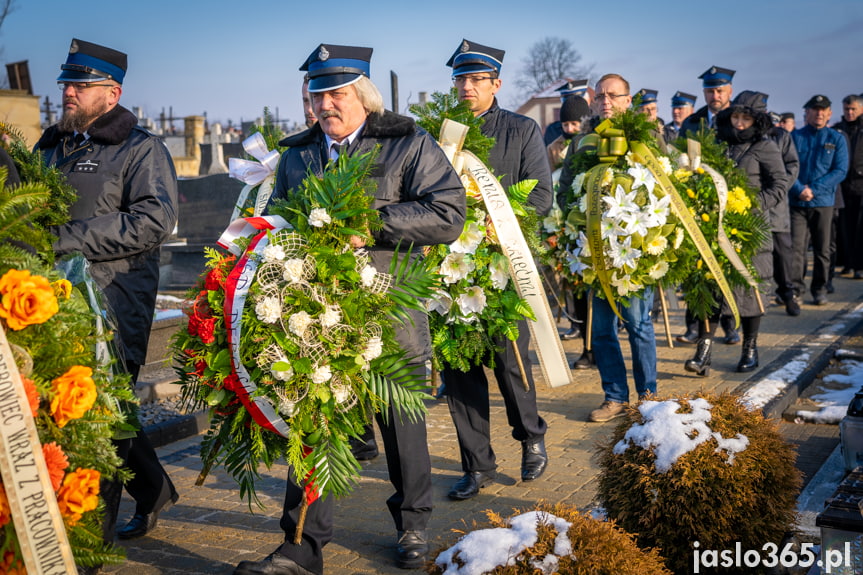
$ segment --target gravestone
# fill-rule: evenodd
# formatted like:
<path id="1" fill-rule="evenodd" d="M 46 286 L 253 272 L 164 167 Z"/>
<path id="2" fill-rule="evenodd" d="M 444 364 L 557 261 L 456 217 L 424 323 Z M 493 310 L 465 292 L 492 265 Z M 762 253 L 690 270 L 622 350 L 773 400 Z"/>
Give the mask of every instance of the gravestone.
<path id="1" fill-rule="evenodd" d="M 238 196 L 244 185 L 241 181 L 231 178 L 226 174 L 215 174 L 200 177 L 178 180 L 178 199 L 179 207 L 177 236 L 178 240 L 163 245 L 162 252 L 170 255 L 170 262 L 162 268 L 162 278 L 160 288 L 164 290 L 185 290 L 194 285 L 205 267 L 204 246 L 216 247 L 218 239 L 229 223 L 230 217 Z"/>

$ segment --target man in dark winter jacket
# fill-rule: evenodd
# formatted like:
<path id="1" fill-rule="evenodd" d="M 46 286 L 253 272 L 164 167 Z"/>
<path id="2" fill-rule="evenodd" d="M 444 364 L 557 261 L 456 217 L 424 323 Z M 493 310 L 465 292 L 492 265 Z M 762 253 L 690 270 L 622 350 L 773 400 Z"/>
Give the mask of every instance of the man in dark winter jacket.
<path id="1" fill-rule="evenodd" d="M 831 102 L 825 95 L 815 95 L 805 103 L 805 125 L 792 133 L 800 161 L 800 169 L 797 179 L 788 191 L 791 209 L 792 261 L 792 277 L 795 293 L 798 297 L 805 288 L 804 280 L 808 240 L 811 235 L 814 261 L 810 290 L 815 305 L 824 305 L 827 301 L 825 290 L 829 278 L 830 248 L 830 238 L 836 189 L 845 177 L 848 169 L 848 149 L 846 139 L 842 134 L 828 127 L 831 114 Z"/>
<path id="2" fill-rule="evenodd" d="M 685 136 L 688 132 L 697 133 L 702 124 L 708 128 L 715 128 L 715 115 L 730 106 L 733 93 L 732 81 L 736 71 L 730 69 L 713 66 L 698 77 L 703 81 L 703 95 L 707 104 L 684 120 L 680 129 L 680 135 Z"/>
<path id="3" fill-rule="evenodd" d="M 669 144 L 673 144 L 677 139 L 680 134 L 683 123 L 693 112 L 697 96 L 680 91 L 677 91 L 671 99 L 672 117 L 672 121 L 664 126 L 664 133 L 665 141 Z"/>
<path id="4" fill-rule="evenodd" d="M 485 119 L 480 131 L 496 140 L 489 154 L 489 166 L 505 188 L 522 180 L 533 179 L 539 181 L 526 200 L 543 216 L 552 207 L 552 181 L 545 148 L 538 125 L 531 119 L 500 108 L 495 97 L 501 86 L 500 72 L 504 51 L 463 40 L 448 62 L 460 100 L 468 102 L 474 115 Z M 448 368 L 443 370 L 445 393 L 457 433 L 464 475 L 453 486 L 447 495 L 452 499 L 463 500 L 476 496 L 482 487 L 494 481 L 496 474 L 496 461 L 490 439 L 488 382 L 483 365 L 476 365 L 466 372 Z M 513 437 L 522 444 L 521 478 L 524 482 L 541 477 L 548 463 L 544 440 L 547 427 L 545 420 L 538 414 L 535 385 L 528 353 L 530 334 L 526 321 L 520 321 L 516 350 L 505 340 L 497 342 L 501 351 L 496 353 L 494 373 L 506 406 Z M 527 382 L 523 380 L 516 353 L 521 357 Z"/>
<path id="5" fill-rule="evenodd" d="M 434 139 L 411 119 L 384 110 L 382 96 L 369 78 L 372 49 L 321 43 L 299 69 L 309 72 L 309 90 L 318 124 L 280 142 L 289 148 L 281 157 L 272 201 L 286 197 L 299 187 L 309 172 L 320 176 L 340 154 L 364 154 L 380 148 L 371 177 L 376 183 L 374 207 L 380 212 L 383 228 L 376 233 L 375 244 L 368 249 L 375 269 L 388 269 L 397 244 L 419 246 L 453 242 L 462 234 L 465 218 L 465 193 L 459 177 Z M 391 409 L 387 419 L 376 417 L 385 448 L 390 479 L 396 491 L 386 502 L 397 528 L 397 565 L 403 568 L 419 568 L 426 562 L 429 549 L 425 532 L 433 506 L 430 459 L 424 417 L 413 421 L 396 416 Z M 324 572 L 322 548 L 333 538 L 333 498 L 318 499 L 308 506 L 300 544 L 292 543 L 305 490 L 288 478 L 281 525 L 287 540 L 263 561 L 242 561 L 233 572 L 238 575 L 261 574 L 320 575 Z M 409 356 L 415 358 L 412 368 L 425 374 L 425 360 L 430 358 L 431 345 L 426 314 L 412 311 L 413 326 L 396 326 L 396 337 Z"/>
<path id="6" fill-rule="evenodd" d="M 58 237 L 53 249 L 58 257 L 78 251 L 90 262 L 92 275 L 105 294 L 108 303 L 118 322 L 117 336 L 127 369 L 134 382 L 145 359 L 158 288 L 160 245 L 171 235 L 177 220 L 177 183 L 173 163 L 163 142 L 139 126 L 135 115 L 119 104 L 127 63 L 127 54 L 73 38 L 67 60 L 57 80 L 63 96 L 63 114 L 58 124 L 48 128 L 36 145 L 47 163 L 60 169 L 78 193 L 78 199 L 70 208 L 70 222 L 50 230 Z M 140 537 L 155 527 L 159 512 L 179 497 L 143 431 L 139 430 L 136 438 L 118 441 L 118 453 L 136 476 L 125 486 L 136 502 L 135 516 L 117 533 L 121 539 Z M 106 501 L 105 538 L 112 541 L 122 489 L 120 483 L 103 483 L 102 494 Z"/>
<path id="7" fill-rule="evenodd" d="M 845 204 L 842 225 L 844 240 L 843 250 L 845 270 L 849 273 L 853 271 L 855 279 L 863 279 L 863 207 L 863 128 L 863 95 L 848 95 L 843 100 L 843 119 L 832 127 L 848 137 L 850 165 L 847 174 L 841 185 L 841 190 Z"/>

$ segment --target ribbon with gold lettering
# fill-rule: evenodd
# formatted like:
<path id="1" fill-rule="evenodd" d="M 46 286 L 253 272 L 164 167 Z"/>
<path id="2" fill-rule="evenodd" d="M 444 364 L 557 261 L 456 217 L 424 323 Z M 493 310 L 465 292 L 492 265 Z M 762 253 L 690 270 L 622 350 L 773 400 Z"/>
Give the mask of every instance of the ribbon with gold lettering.
<path id="1" fill-rule="evenodd" d="M 542 282 L 534 260 L 505 191 L 499 181 L 481 161 L 469 151 L 460 150 L 468 127 L 445 118 L 441 128 L 440 145 L 454 166 L 475 182 L 482 195 L 485 207 L 494 225 L 503 253 L 507 258 L 511 277 L 520 297 L 530 305 L 537 319 L 527 322 L 535 343 L 535 348 L 545 380 L 552 388 L 572 383 L 572 377 Z"/>
<path id="2" fill-rule="evenodd" d="M 712 251 L 706 239 L 671 181 L 665 173 L 661 165 L 647 146 L 640 142 L 631 142 L 631 146 L 634 160 L 647 167 L 654 177 L 661 192 L 670 197 L 672 210 L 678 218 L 695 245 L 704 263 L 713 276 L 735 319 L 735 323 L 739 326 L 739 312 L 729 284 L 718 261 Z"/>

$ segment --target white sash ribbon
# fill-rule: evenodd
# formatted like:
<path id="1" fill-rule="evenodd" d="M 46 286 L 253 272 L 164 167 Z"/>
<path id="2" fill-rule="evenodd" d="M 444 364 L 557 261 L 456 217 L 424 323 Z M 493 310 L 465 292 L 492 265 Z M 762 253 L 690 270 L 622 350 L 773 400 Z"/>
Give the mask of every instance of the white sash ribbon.
<path id="1" fill-rule="evenodd" d="M 454 165 L 459 167 L 475 181 L 481 192 L 486 209 L 494 225 L 501 246 L 509 264 L 509 271 L 520 297 L 529 303 L 537 319 L 527 322 L 535 343 L 535 347 L 545 380 L 552 388 L 572 383 L 572 377 L 542 282 L 534 260 L 505 191 L 499 181 L 477 157 L 471 153 L 460 149 L 466 127 L 456 122 L 445 119 L 441 129 L 441 146 Z"/>

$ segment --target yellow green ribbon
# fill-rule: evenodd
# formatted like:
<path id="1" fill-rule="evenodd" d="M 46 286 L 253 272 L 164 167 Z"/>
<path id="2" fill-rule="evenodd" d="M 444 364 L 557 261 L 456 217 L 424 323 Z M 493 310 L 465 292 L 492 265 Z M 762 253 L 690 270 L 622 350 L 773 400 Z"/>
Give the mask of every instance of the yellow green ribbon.
<path id="1" fill-rule="evenodd" d="M 640 142 L 633 142 L 631 146 L 634 160 L 646 166 L 653 175 L 661 192 L 670 197 L 672 209 L 693 241 L 702 259 L 712 274 L 728 304 L 735 319 L 735 323 L 739 326 L 739 312 L 729 284 L 718 261 L 711 250 L 707 241 L 676 189 L 658 161 L 646 145 Z"/>

